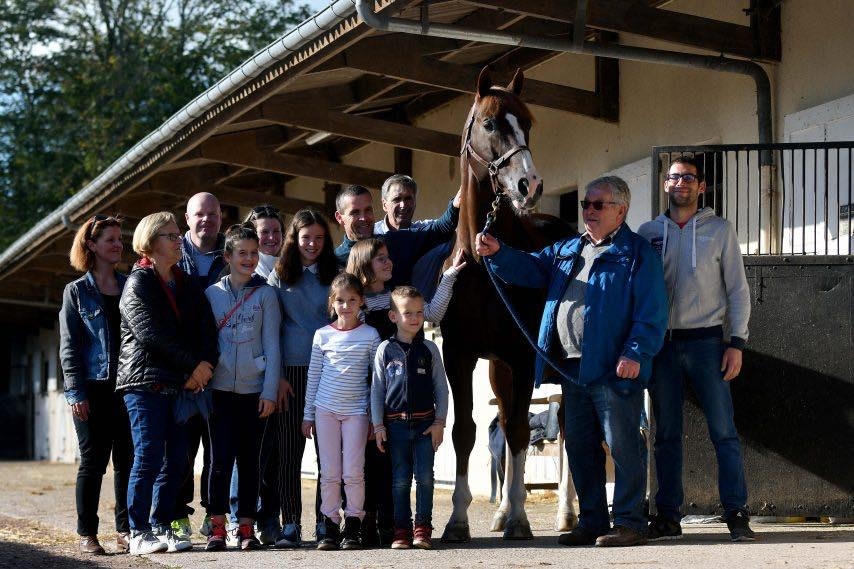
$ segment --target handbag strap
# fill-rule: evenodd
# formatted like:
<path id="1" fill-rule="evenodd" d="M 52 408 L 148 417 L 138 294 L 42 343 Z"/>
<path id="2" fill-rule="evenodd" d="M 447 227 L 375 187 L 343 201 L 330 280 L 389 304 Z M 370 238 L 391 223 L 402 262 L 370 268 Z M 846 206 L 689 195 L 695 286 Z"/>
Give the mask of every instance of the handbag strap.
<path id="1" fill-rule="evenodd" d="M 249 293 L 242 297 L 220 321 L 217 328 L 218 332 L 222 330 L 226 325 L 230 319 L 238 309 L 242 306 L 244 302 L 251 298 L 251 296 L 261 287 L 257 287 L 252 289 Z"/>

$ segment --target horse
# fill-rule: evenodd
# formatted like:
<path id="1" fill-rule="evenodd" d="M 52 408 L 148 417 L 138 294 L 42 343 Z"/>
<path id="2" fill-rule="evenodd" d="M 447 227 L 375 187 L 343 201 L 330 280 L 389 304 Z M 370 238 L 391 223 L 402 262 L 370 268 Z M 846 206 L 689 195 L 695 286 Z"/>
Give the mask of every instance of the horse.
<path id="1" fill-rule="evenodd" d="M 492 531 L 504 531 L 503 539 L 529 539 L 533 537 L 525 510 L 524 466 L 529 437 L 528 414 L 533 387 L 534 351 L 525 339 L 492 285 L 482 260 L 475 252 L 475 236 L 488 225 L 488 230 L 506 244 L 525 251 L 534 251 L 574 233 L 571 227 L 557 218 L 530 212 L 543 192 L 543 183 L 536 169 L 528 143 L 533 115 L 519 98 L 525 77 L 519 69 L 506 88 L 493 85 L 489 68 L 485 67 L 479 74 L 475 99 L 462 134 L 461 173 L 463 191 L 458 225 L 451 258 L 462 248 L 470 266 L 458 276 L 451 302 L 441 323 L 444 362 L 453 397 L 455 418 L 452 437 L 456 458 L 456 477 L 452 500 L 453 510 L 442 536 L 444 542 L 465 542 L 470 540 L 467 510 L 472 498 L 468 482 L 469 460 L 475 441 L 475 424 L 472 418 L 473 396 L 472 374 L 478 358 L 488 359 L 490 383 L 498 401 L 499 423 L 505 434 L 508 452 L 503 497 L 492 523 Z M 545 301 L 545 291 L 505 286 L 512 304 L 528 330 L 537 330 Z M 575 515 L 564 499 L 558 517 L 558 527 L 572 527 Z"/>

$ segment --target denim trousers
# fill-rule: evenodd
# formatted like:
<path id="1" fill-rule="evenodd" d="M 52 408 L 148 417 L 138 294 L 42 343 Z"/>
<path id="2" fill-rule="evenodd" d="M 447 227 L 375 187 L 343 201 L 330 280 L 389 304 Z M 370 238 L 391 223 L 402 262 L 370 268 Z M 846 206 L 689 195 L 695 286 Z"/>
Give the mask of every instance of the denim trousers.
<path id="1" fill-rule="evenodd" d="M 606 383 L 582 385 L 564 379 L 562 383 L 563 400 L 565 407 L 565 442 L 569 465 L 579 500 L 579 526 L 594 535 L 603 535 L 610 530 L 606 488 L 605 453 L 601 441 L 608 443 L 615 468 L 615 483 L 612 507 L 615 526 L 622 526 L 641 532 L 646 530 L 647 520 L 643 510 L 646 491 L 646 470 L 645 449 L 639 427 L 643 400 L 643 389 L 618 390 Z"/>
<path id="2" fill-rule="evenodd" d="M 689 381 L 706 418 L 710 438 L 714 446 L 718 465 L 718 489 L 726 518 L 740 511 L 746 512 L 747 492 L 740 441 L 734 421 L 734 414 L 729 382 L 723 380 L 723 373 L 720 369 L 725 346 L 721 338 L 711 338 L 673 341 L 668 339 L 653 361 L 653 375 L 649 388 L 656 427 L 654 450 L 658 488 L 654 502 L 659 515 L 676 520 L 681 519 L 681 508 L 684 499 L 682 482 L 683 462 L 682 450 L 684 385 L 685 377 Z"/>
<path id="3" fill-rule="evenodd" d="M 260 394 L 242 394 L 217 390 L 212 390 L 212 414 L 209 421 L 211 460 L 208 503 L 209 514 L 214 515 L 222 515 L 229 512 L 230 490 L 235 462 L 238 470 L 237 485 L 238 506 L 236 514 L 238 518 L 256 519 L 259 489 L 259 469 L 261 438 L 267 419 L 259 418 L 258 403 Z"/>
<path id="4" fill-rule="evenodd" d="M 416 502 L 415 525 L 432 525 L 432 517 L 434 481 L 434 453 L 431 436 L 422 433 L 433 424 L 433 419 L 423 421 L 411 421 L 401 420 L 391 421 L 388 426 L 387 452 L 391 458 L 393 486 L 394 524 L 396 528 L 407 529 L 412 528 L 412 513 L 410 503 L 410 494 L 413 476 L 416 484 Z"/>
<path id="5" fill-rule="evenodd" d="M 76 483 L 77 531 L 80 536 L 96 536 L 99 528 L 98 506 L 103 478 L 112 453 L 114 477 L 115 509 L 115 524 L 117 532 L 129 532 L 127 503 L 129 475 L 133 459 L 133 448 L 127 411 L 120 395 L 114 391 L 114 385 L 107 382 L 99 385 L 90 382 L 85 388 L 89 409 L 88 420 L 73 419 L 79 443 L 80 461 Z"/>
<path id="6" fill-rule="evenodd" d="M 134 459 L 129 478 L 128 491 L 129 525 L 134 534 L 150 530 L 154 527 L 168 527 L 173 518 L 174 506 L 186 462 L 186 437 L 182 427 L 174 421 L 173 406 L 174 396 L 142 390 L 125 392 L 124 399 L 130 421 L 134 450 Z"/>

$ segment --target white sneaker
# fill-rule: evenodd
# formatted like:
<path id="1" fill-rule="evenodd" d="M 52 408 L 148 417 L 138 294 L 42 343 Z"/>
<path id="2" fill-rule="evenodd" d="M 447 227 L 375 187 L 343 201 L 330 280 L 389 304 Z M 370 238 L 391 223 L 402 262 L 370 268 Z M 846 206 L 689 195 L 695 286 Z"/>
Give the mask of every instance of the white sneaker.
<path id="1" fill-rule="evenodd" d="M 154 533 L 155 538 L 167 546 L 167 553 L 180 552 L 188 550 L 192 548 L 192 542 L 187 538 L 177 535 L 170 527 L 161 532 Z"/>
<path id="2" fill-rule="evenodd" d="M 228 547 L 238 547 L 240 542 L 238 536 L 238 532 L 239 524 L 231 522 L 227 522 L 227 532 L 226 543 Z"/>
<path id="3" fill-rule="evenodd" d="M 151 531 L 143 532 L 131 537 L 130 542 L 129 551 L 130 555 L 142 555 L 163 552 L 168 549 L 168 545 L 160 541 Z"/>

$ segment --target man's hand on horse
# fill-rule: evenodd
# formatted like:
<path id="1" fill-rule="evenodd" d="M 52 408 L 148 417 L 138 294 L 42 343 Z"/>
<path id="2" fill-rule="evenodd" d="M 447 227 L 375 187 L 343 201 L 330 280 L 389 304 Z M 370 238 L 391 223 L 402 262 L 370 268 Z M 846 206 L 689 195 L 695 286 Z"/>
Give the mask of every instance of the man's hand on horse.
<path id="1" fill-rule="evenodd" d="M 634 379 L 638 377 L 640 370 L 640 363 L 625 357 L 620 357 L 617 364 L 616 371 L 616 375 L 621 378 Z"/>
<path id="2" fill-rule="evenodd" d="M 476 237 L 476 253 L 481 256 L 490 256 L 498 252 L 500 245 L 499 241 L 491 235 L 487 233 L 478 233 Z"/>
<path id="3" fill-rule="evenodd" d="M 425 435 L 430 435 L 432 440 L 432 445 L 434 453 L 439 447 L 443 441 L 444 433 L 444 425 L 441 423 L 435 423 L 435 422 L 422 433 Z"/>

